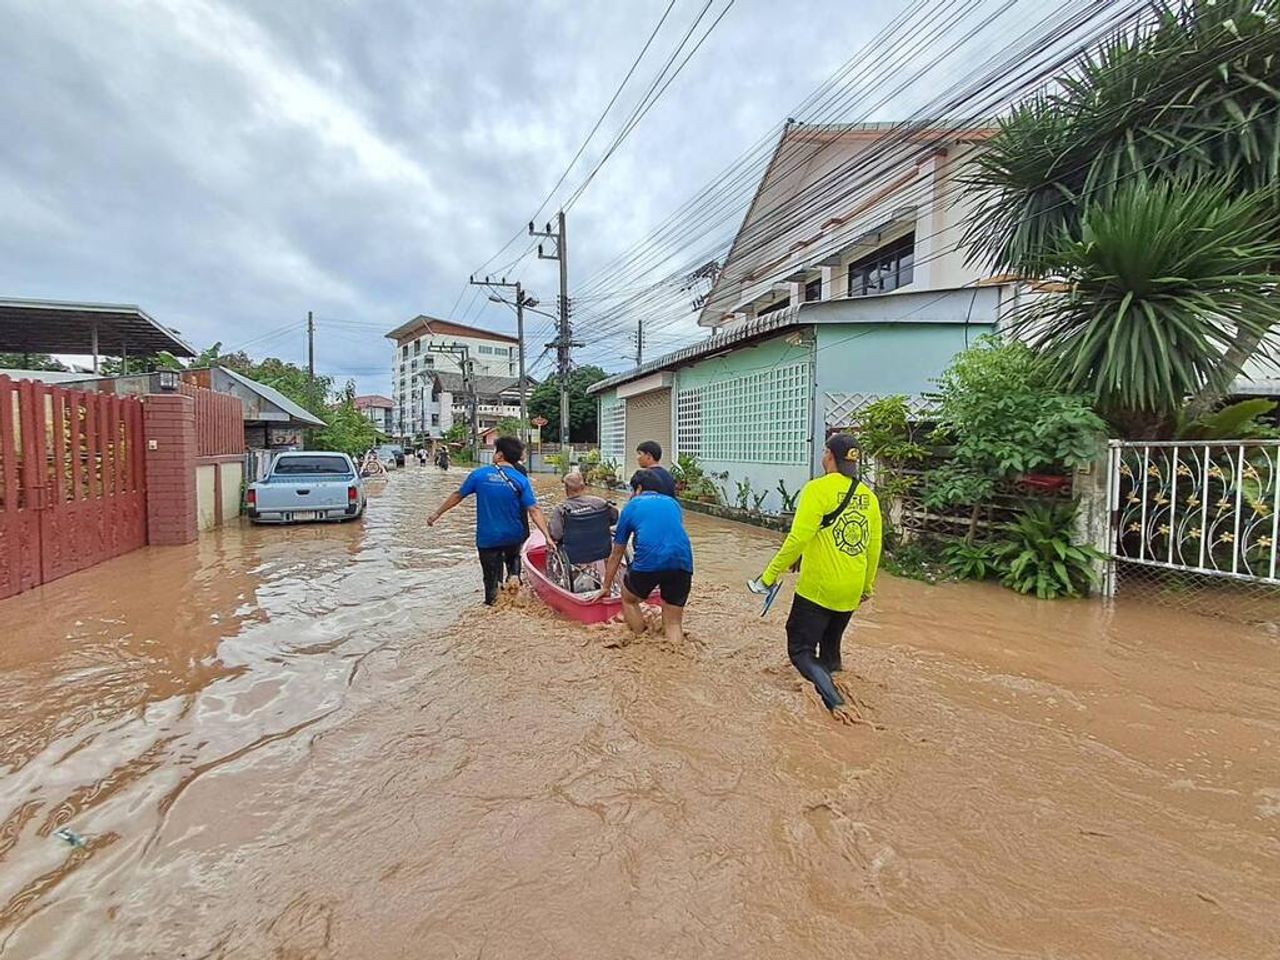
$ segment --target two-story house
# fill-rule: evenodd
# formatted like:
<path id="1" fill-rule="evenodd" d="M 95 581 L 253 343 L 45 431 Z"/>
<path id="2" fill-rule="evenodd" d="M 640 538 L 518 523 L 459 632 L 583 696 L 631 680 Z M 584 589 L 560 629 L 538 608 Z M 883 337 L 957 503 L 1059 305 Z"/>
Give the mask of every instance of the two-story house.
<path id="1" fill-rule="evenodd" d="M 729 473 L 728 491 L 740 480 L 770 494 L 765 507 L 779 508 L 778 481 L 793 491 L 819 471 L 823 444 L 830 431 L 848 426 L 860 408 L 879 397 L 898 393 L 920 398 L 959 350 L 996 327 L 1018 293 L 1017 287 L 969 263 L 961 244 L 967 210 L 957 177 L 988 135 L 988 130 L 904 124 L 808 125 L 789 122 L 697 320 L 710 331 L 705 340 L 595 384 L 589 391 L 599 398 L 602 454 L 630 467 L 639 441 L 657 439 L 675 460 L 681 454 L 695 455 L 707 470 Z"/>

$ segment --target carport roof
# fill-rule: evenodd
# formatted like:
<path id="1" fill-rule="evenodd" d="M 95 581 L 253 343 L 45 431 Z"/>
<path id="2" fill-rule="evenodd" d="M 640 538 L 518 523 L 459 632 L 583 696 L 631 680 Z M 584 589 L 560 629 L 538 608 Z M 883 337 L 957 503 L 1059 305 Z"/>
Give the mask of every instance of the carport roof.
<path id="1" fill-rule="evenodd" d="M 111 356 L 141 356 L 166 351 L 178 357 L 195 357 L 197 352 L 173 331 L 157 322 L 138 306 L 120 304 L 83 303 L 7 298 L 0 298 L 0 352 L 84 355 L 94 354 L 93 331 L 97 329 L 97 354 Z"/>

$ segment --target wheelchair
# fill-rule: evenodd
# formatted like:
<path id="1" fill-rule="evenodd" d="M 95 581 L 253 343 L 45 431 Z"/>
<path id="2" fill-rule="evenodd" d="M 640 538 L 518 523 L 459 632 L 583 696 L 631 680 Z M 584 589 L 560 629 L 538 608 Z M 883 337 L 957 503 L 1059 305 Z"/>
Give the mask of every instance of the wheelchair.
<path id="1" fill-rule="evenodd" d="M 601 589 L 605 561 L 611 553 L 613 544 L 609 511 L 606 507 L 587 511 L 567 513 L 564 519 L 563 538 L 556 549 L 547 551 L 547 573 L 552 582 L 572 593 L 585 595 Z"/>

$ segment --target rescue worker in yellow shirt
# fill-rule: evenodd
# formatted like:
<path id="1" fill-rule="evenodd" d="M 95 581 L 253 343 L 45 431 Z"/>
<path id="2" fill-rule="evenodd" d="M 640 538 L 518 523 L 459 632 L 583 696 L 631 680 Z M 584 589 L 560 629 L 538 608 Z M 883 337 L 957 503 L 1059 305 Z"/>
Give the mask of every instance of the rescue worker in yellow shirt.
<path id="1" fill-rule="evenodd" d="M 827 440 L 822 459 L 824 475 L 808 482 L 802 489 L 790 534 L 760 577 L 747 585 L 755 593 L 768 593 L 787 570 L 800 560 L 800 573 L 786 627 L 788 654 L 795 668 L 814 685 L 823 702 L 835 719 L 845 724 L 867 723 L 834 684 L 832 674 L 842 670 L 841 639 L 854 611 L 873 594 L 882 548 L 882 520 L 878 500 L 870 488 L 858 478 L 858 451 L 854 437 L 838 433 Z"/>

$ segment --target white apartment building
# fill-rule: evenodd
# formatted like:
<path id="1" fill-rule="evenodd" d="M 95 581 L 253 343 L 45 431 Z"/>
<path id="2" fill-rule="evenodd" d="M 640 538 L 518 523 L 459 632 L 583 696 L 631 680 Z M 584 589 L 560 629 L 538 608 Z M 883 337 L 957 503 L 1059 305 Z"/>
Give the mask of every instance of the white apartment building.
<path id="1" fill-rule="evenodd" d="M 441 387 L 435 374 L 461 374 L 464 357 L 470 361 L 475 377 L 514 380 L 518 375 L 518 339 L 509 335 L 427 316 L 419 315 L 385 335 L 396 344 L 392 367 L 392 392 L 394 433 L 402 436 L 425 435 L 438 438 L 453 424 L 453 397 Z"/>
<path id="2" fill-rule="evenodd" d="M 393 414 L 394 404 L 392 400 L 383 396 L 374 394 L 354 397 L 354 406 L 382 433 L 386 435 L 392 435 L 394 431 L 394 425 Z"/>

